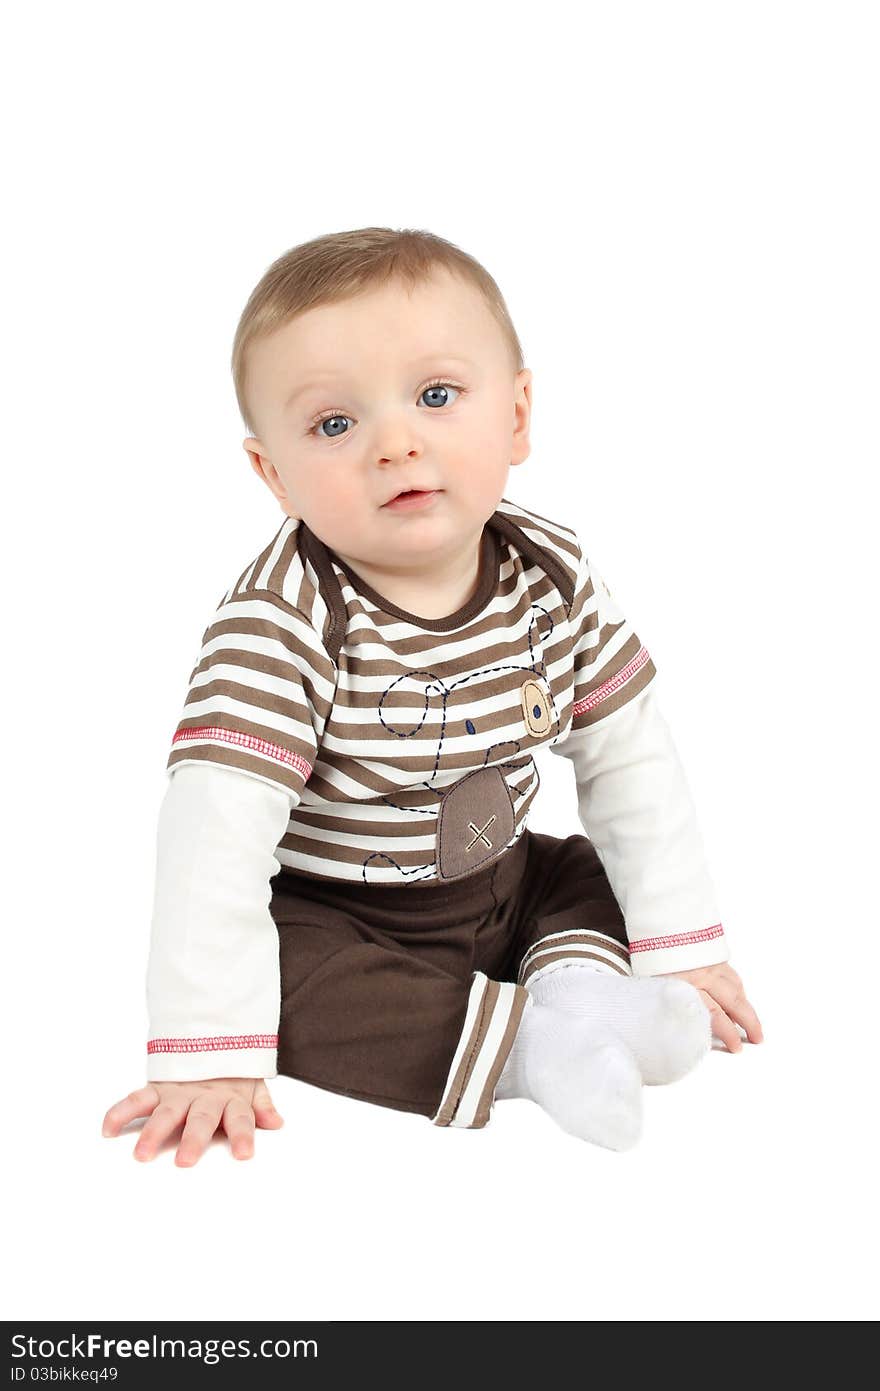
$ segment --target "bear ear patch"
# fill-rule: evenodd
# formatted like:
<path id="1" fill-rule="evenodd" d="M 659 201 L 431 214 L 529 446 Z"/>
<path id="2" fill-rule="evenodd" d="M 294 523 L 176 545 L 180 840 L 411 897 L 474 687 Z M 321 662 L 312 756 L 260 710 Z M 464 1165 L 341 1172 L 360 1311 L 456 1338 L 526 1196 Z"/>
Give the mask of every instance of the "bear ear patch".
<path id="1" fill-rule="evenodd" d="M 524 717 L 527 728 L 533 736 L 540 737 L 549 731 L 552 722 L 550 709 L 548 700 L 539 684 L 532 680 L 526 680 L 521 689 L 521 703 Z"/>

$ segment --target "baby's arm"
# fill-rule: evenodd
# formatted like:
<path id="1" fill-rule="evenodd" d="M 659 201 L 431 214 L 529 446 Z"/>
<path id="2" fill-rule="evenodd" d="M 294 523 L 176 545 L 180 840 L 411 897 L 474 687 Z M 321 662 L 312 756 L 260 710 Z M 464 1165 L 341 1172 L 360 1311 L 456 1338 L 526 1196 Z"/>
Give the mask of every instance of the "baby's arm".
<path id="1" fill-rule="evenodd" d="M 105 1117 L 104 1134 L 114 1134 L 136 1116 L 149 1115 L 134 1154 L 148 1159 L 182 1120 L 186 1122 L 177 1158 L 178 1165 L 195 1162 L 222 1120 L 237 1158 L 252 1154 L 254 1124 L 273 1127 L 281 1123 L 263 1079 L 275 1075 L 280 992 L 278 935 L 269 908 L 270 880 L 281 868 L 274 852 L 287 827 L 293 797 L 257 777 L 206 763 L 187 763 L 172 771 L 159 817 L 156 885 L 147 988 L 150 1021 L 147 1072 L 149 1084 L 110 1109 Z"/>

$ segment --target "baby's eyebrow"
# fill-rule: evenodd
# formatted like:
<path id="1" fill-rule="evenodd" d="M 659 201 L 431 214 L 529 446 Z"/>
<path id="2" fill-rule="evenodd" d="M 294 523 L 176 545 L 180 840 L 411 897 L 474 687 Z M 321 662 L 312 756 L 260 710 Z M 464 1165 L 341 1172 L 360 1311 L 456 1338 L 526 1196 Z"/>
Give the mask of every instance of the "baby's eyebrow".
<path id="1" fill-rule="evenodd" d="M 332 381 L 343 380 L 343 373 L 331 370 L 312 374 L 308 379 L 299 382 L 287 398 L 284 404 L 285 409 L 292 405 L 297 398 L 306 392 L 325 383 Z M 477 365 L 470 359 L 453 354 L 440 352 L 426 354 L 413 362 L 412 366 L 417 367 L 429 362 L 436 364 L 438 367 L 446 363 L 456 363 L 462 366 L 473 368 Z"/>
<path id="2" fill-rule="evenodd" d="M 290 406 L 299 396 L 325 382 L 336 380 L 339 375 L 334 372 L 328 372 L 314 376 L 306 381 L 298 384 L 287 398 L 285 402 L 285 408 Z"/>

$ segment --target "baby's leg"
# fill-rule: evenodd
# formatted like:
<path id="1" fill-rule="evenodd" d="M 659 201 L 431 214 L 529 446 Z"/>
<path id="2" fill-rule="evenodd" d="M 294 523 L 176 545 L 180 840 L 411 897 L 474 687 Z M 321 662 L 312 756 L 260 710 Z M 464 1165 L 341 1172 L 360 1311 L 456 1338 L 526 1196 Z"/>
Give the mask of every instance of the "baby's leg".
<path id="1" fill-rule="evenodd" d="M 272 896 L 280 943 L 281 993 L 278 1052 L 278 1073 L 361 1100 L 427 1116 L 439 1126 L 481 1128 L 489 1119 L 495 1087 L 529 997 L 523 987 L 472 968 L 471 933 L 466 925 L 451 924 L 440 933 L 403 908 L 387 915 L 388 930 L 377 929 L 375 905 L 371 905 L 372 921 L 326 902 L 308 901 L 281 885 Z"/>
<path id="2" fill-rule="evenodd" d="M 495 1096 L 526 1096 L 540 1104 L 564 1129 L 601 1145 L 620 1150 L 635 1142 L 640 1128 L 641 1079 L 635 1062 L 615 1037 L 563 1012 L 535 1004 L 523 987 L 476 970 L 459 977 L 432 961 L 418 946 L 418 933 L 407 947 L 329 909 L 319 921 L 280 925 L 282 996 L 278 1054 L 278 1072 L 324 1088 L 395 1109 L 421 1112 L 439 1126 L 482 1128 L 489 1119 Z M 506 1085 L 497 1090 L 507 1063 Z"/>
<path id="3" fill-rule="evenodd" d="M 595 848 L 586 836 L 574 834 L 564 839 L 531 832 L 528 859 L 521 881 L 510 888 L 515 909 L 506 908 L 516 923 L 514 952 L 506 973 L 529 991 L 535 1002 L 613 1032 L 635 1057 L 644 1082 L 651 1085 L 673 1082 L 687 1074 L 711 1048 L 710 1016 L 695 988 L 684 981 L 632 977 L 624 919 Z"/>
<path id="4" fill-rule="evenodd" d="M 640 1085 L 637 1069 L 617 1040 L 598 1035 L 592 1027 L 558 1012 L 536 1007 L 525 988 L 497 972 L 510 943 L 505 921 L 489 910 L 493 902 L 464 884 L 460 900 L 479 907 L 479 917 L 468 921 L 446 895 L 414 897 L 405 889 L 362 896 L 333 886 L 304 895 L 293 881 L 276 881 L 271 905 L 280 937 L 281 995 L 277 1071 L 302 1081 L 379 1105 L 422 1113 L 439 1126 L 481 1128 L 489 1119 L 499 1079 L 511 1053 L 516 1055 L 504 1095 L 513 1095 L 510 1076 L 520 1076 L 520 1094 L 534 1097 L 562 1126 L 598 1143 L 623 1149 L 638 1129 Z M 571 1091 L 546 1079 L 551 1052 L 553 1070 L 578 1079 Z M 475 960 L 475 932 L 481 948 Z"/>

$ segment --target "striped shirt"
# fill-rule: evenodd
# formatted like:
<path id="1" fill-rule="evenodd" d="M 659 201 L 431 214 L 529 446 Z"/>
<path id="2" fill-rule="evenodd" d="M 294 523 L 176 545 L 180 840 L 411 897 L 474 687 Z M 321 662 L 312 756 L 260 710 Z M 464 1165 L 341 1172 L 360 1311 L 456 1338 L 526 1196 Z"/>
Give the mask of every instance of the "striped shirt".
<path id="1" fill-rule="evenodd" d="M 503 498 L 482 532 L 476 591 L 468 602 L 446 618 L 428 619 L 405 611 L 374 590 L 300 521 L 289 518 L 223 596 L 204 635 L 166 765 L 169 773 L 184 763 L 205 762 L 238 769 L 284 790 L 292 803 L 288 828 L 276 851 L 282 870 L 317 879 L 392 884 L 461 876 L 504 852 L 522 835 L 540 781 L 533 755 L 542 747 L 559 753 L 572 734 L 601 724 L 642 692 L 655 676 L 654 662 L 613 600 L 573 530 Z M 459 786 L 472 773 L 481 780 Z"/>
<path id="2" fill-rule="evenodd" d="M 687 780 L 656 698 L 654 665 L 570 529 L 504 499 L 482 531 L 476 592 L 457 612 L 441 619 L 423 619 L 386 600 L 341 561 L 302 523 L 290 518 L 224 594 L 205 633 L 168 760 L 170 780 L 160 816 L 148 989 L 148 1079 L 276 1076 L 281 989 L 278 932 L 270 908 L 271 880 L 278 872 L 327 880 L 390 884 L 463 877 L 503 854 L 522 836 L 539 781 L 534 756 L 544 746 L 573 762 L 580 822 L 596 849 L 624 917 L 633 975 L 687 971 L 729 959 Z M 439 1125 L 484 1125 L 529 979 L 597 955 L 596 933 L 562 932 L 545 937 L 519 964 L 519 985 L 474 974 L 461 1033 L 435 1122 Z"/>

